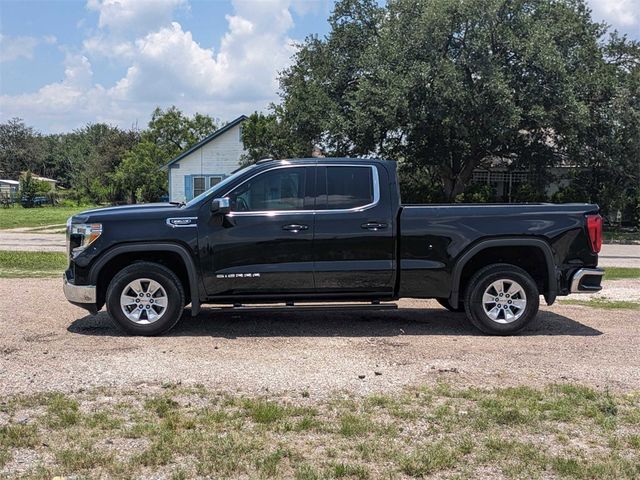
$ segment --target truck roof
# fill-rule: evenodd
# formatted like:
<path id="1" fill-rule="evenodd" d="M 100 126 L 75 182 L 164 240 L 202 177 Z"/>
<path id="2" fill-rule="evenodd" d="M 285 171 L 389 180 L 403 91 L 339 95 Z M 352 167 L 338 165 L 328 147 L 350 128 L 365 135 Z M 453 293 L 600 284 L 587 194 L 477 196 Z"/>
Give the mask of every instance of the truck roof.
<path id="1" fill-rule="evenodd" d="M 375 157 L 373 158 L 351 157 L 306 157 L 302 158 L 291 158 L 281 159 L 265 158 L 260 160 L 255 164 L 276 163 L 280 162 L 303 163 L 345 163 L 343 162 L 355 163 L 360 162 L 365 163 L 376 162 L 395 163 L 395 162 Z"/>

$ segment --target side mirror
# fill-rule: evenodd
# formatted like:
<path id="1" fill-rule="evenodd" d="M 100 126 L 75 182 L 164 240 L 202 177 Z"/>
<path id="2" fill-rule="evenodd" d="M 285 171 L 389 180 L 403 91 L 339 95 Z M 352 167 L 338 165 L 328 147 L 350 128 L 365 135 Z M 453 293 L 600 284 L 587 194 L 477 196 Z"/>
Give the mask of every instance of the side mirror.
<path id="1" fill-rule="evenodd" d="M 230 200 L 227 196 L 222 198 L 217 198 L 212 201 L 211 206 L 211 213 L 226 214 L 230 212 Z"/>

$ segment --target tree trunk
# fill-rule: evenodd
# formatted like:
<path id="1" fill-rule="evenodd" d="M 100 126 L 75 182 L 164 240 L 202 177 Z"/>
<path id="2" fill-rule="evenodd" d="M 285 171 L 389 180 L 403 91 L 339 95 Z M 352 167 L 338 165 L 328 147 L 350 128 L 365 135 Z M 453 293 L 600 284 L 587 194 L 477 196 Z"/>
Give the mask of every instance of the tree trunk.
<path id="1" fill-rule="evenodd" d="M 455 202 L 456 197 L 462 193 L 463 193 L 473 175 L 473 171 L 481 159 L 472 160 L 468 159 L 462 163 L 462 169 L 458 172 L 453 172 L 451 168 L 447 166 L 442 171 L 443 184 L 444 188 L 444 192 L 448 202 Z"/>

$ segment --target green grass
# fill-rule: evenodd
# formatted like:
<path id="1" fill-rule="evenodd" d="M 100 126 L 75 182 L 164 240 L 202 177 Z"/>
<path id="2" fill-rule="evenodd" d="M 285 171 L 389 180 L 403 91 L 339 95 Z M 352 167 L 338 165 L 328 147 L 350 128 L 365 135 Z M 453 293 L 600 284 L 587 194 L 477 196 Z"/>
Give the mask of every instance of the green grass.
<path id="1" fill-rule="evenodd" d="M 0 208 L 0 229 L 6 229 L 22 227 L 39 227 L 49 225 L 64 225 L 69 217 L 80 212 L 94 207 L 89 206 L 75 207 L 50 207 L 23 208 L 20 206 L 14 206 L 9 208 Z"/>
<path id="2" fill-rule="evenodd" d="M 604 279 L 607 280 L 630 279 L 640 279 L 640 268 L 614 267 L 606 267 Z"/>
<path id="3" fill-rule="evenodd" d="M 93 391 L 3 397 L 3 425 L 0 429 L 0 477 L 15 478 L 25 466 L 11 463 L 17 456 L 30 458 L 30 470 L 23 473 L 25 478 L 117 478 L 158 477 L 179 479 L 196 477 L 227 478 L 365 479 L 372 478 L 479 478 L 490 472 L 502 478 L 555 478 L 586 479 L 597 478 L 634 479 L 640 476 L 640 393 L 618 394 L 574 384 L 551 385 L 539 389 L 526 386 L 494 389 L 458 388 L 441 383 L 435 388 L 410 388 L 394 394 L 359 397 L 340 392 L 318 400 L 291 396 L 248 397 L 214 392 L 201 387 L 168 386 L 159 393 L 156 388 L 125 391 L 103 388 Z M 314 418 L 314 428 L 304 429 L 291 428 L 306 418 Z M 414 412 L 410 419 L 393 414 L 399 409 Z"/>
<path id="4" fill-rule="evenodd" d="M 603 309 L 626 309 L 635 310 L 640 309 L 640 303 L 631 301 L 625 301 L 611 300 L 604 298 L 594 298 L 589 300 L 577 300 L 573 299 L 565 300 L 561 300 L 559 303 L 571 305 L 577 305 Z"/>
<path id="5" fill-rule="evenodd" d="M 68 263 L 68 259 L 64 253 L 50 252 L 30 252 L 8 251 L 0 251 L 0 278 L 50 277 L 59 276 L 65 269 Z"/>
<path id="6" fill-rule="evenodd" d="M 640 243 L 640 232 L 609 231 L 605 231 L 603 234 L 603 239 L 604 243 L 614 243 L 627 244 Z"/>

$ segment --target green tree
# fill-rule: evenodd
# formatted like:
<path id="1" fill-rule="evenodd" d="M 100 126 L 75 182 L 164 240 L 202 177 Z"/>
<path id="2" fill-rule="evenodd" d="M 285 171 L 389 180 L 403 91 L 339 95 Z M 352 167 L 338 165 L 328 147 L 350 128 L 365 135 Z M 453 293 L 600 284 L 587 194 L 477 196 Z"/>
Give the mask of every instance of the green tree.
<path id="1" fill-rule="evenodd" d="M 133 147 L 124 157 L 122 163 L 118 166 L 114 176 L 115 182 L 127 193 L 128 201 L 133 204 L 138 201 L 149 202 L 158 201 L 166 191 L 166 175 L 158 169 L 162 161 L 162 153 L 159 147 L 148 140 L 144 140 Z"/>
<path id="2" fill-rule="evenodd" d="M 143 133 L 144 139 L 154 143 L 158 149 L 160 155 L 165 163 L 169 161 L 180 153 L 212 133 L 218 128 L 215 122 L 210 116 L 197 113 L 192 118 L 182 113 L 177 107 L 173 106 L 165 110 L 155 108 L 148 126 L 148 130 Z"/>
<path id="3" fill-rule="evenodd" d="M 25 173 L 20 176 L 20 185 L 19 192 L 21 199 L 22 205 L 26 208 L 30 208 L 34 206 L 34 200 L 38 193 L 38 186 L 37 181 L 33 179 L 31 171 L 27 170 Z"/>
<path id="4" fill-rule="evenodd" d="M 277 158 L 290 158 L 310 155 L 313 146 L 310 142 L 300 141 L 288 122 L 278 113 L 263 114 L 255 111 L 243 122 L 242 131 L 242 139 L 246 152 L 240 161 L 244 164 L 251 164 L 268 157 Z M 274 106 L 275 111 L 279 112 L 280 107 Z"/>
<path id="5" fill-rule="evenodd" d="M 61 161 L 68 165 L 70 184 L 81 195 L 93 202 L 105 202 L 114 203 L 124 200 L 124 193 L 114 179 L 115 171 L 127 152 L 137 144 L 141 135 L 135 131 L 124 131 L 119 128 L 105 124 L 89 124 L 83 128 L 66 135 L 60 141 L 60 151 L 56 153 L 62 157 Z"/>
<path id="6" fill-rule="evenodd" d="M 614 221 L 619 211 L 628 220 L 635 218 L 636 225 L 640 226 L 640 219 L 637 214 L 640 202 L 640 128 L 640 45 L 614 33 L 609 39 L 604 49 L 606 63 L 599 75 L 585 79 L 584 87 L 593 100 L 587 121 L 568 144 L 567 154 L 581 169 L 573 175 L 572 183 L 556 194 L 555 199 L 596 202 L 600 205 L 605 215 Z"/>
<path id="7" fill-rule="evenodd" d="M 42 152 L 38 140 L 40 136 L 32 127 L 26 126 L 22 119 L 14 118 L 7 122 L 0 124 L 0 174 L 5 178 L 13 179 L 18 178 L 23 171 L 36 169 Z"/>
<path id="8" fill-rule="evenodd" d="M 621 65 L 615 62 L 611 49 L 628 54 L 634 43 L 623 38 L 605 39 L 606 27 L 593 21 L 583 0 L 482 0 L 461 2 L 457 0 L 395 0 L 382 7 L 375 0 L 339 0 L 329 20 L 331 31 L 325 38 L 310 37 L 301 45 L 292 65 L 280 78 L 282 102 L 272 109 L 273 123 L 284 126 L 285 145 L 296 154 L 308 155 L 316 144 L 332 155 L 377 155 L 401 161 L 405 172 L 419 172 L 418 177 L 430 177 L 430 187 L 439 190 L 445 200 L 453 201 L 465 191 L 474 170 L 499 156 L 544 178 L 545 168 L 564 162 L 581 162 L 586 154 L 586 137 L 590 137 L 589 155 L 612 158 L 611 142 L 595 144 L 595 138 L 611 137 L 614 114 L 610 107 L 617 104 L 629 114 L 629 102 L 619 88 Z M 276 148 L 267 141 L 248 137 L 250 154 L 254 149 L 264 156 Z M 601 129 L 596 137 L 590 129 Z"/>

